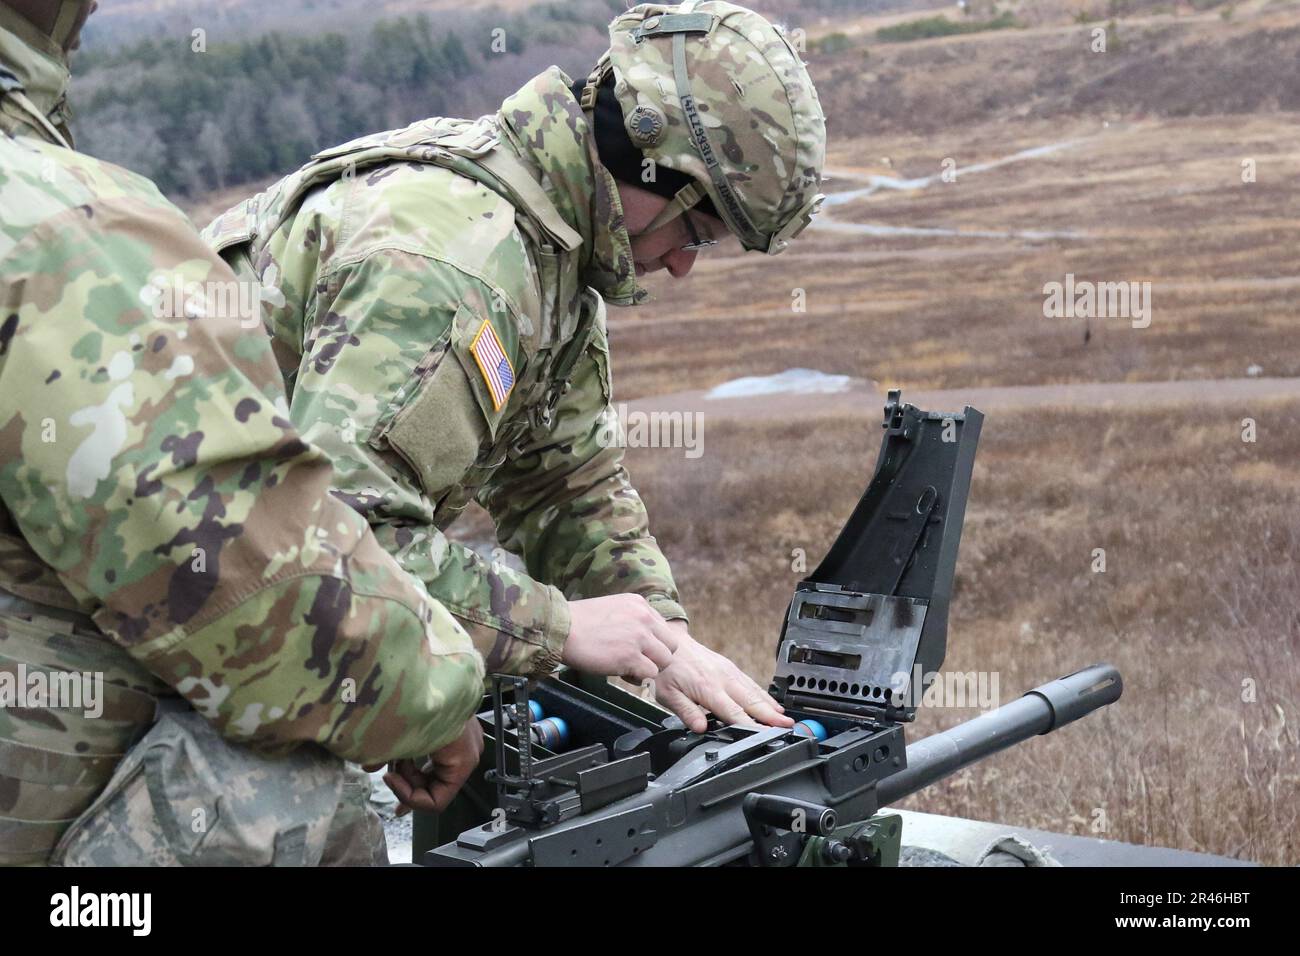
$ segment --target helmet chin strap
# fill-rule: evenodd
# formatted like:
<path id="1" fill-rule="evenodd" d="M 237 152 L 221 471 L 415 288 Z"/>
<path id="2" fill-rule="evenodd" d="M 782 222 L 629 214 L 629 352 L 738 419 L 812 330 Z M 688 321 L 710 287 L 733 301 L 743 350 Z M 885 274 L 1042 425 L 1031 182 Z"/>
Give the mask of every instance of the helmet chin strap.
<path id="1" fill-rule="evenodd" d="M 596 169 L 601 166 L 595 139 L 595 108 L 599 88 L 606 74 L 613 70 L 608 49 L 598 61 L 588 76 L 579 99 L 579 104 L 593 133 L 588 143 L 591 161 Z M 631 278 L 632 290 L 627 296 L 618 299 L 612 298 L 606 289 L 599 289 L 606 302 L 616 305 L 637 305 L 649 300 L 649 293 L 637 283 L 634 269 Z M 631 255 L 630 245 L 631 233 L 627 232 L 629 243 L 628 254 Z M 617 182 L 611 174 L 610 179 L 617 190 Z"/>
<path id="2" fill-rule="evenodd" d="M 51 33 L 52 40 L 65 50 L 69 48 L 73 35 L 80 28 L 83 18 L 83 14 L 90 5 L 89 0 L 63 0 L 58 11 L 57 17 Z"/>
<path id="3" fill-rule="evenodd" d="M 681 188 L 653 220 L 650 224 L 634 235 L 640 236 L 653 231 L 684 214 L 688 210 L 698 203 L 708 194 L 693 181 Z M 609 51 L 605 51 L 586 79 L 579 101 L 580 106 L 594 127 L 594 112 L 599 88 L 612 67 Z"/>
<path id="4" fill-rule="evenodd" d="M 606 50 L 591 71 L 588 76 L 579 101 L 581 109 L 588 114 L 589 120 L 594 110 L 599 88 L 607 73 L 612 69 L 610 51 Z"/>
<path id="5" fill-rule="evenodd" d="M 699 203 L 707 194 L 697 183 L 693 182 L 682 187 L 655 217 L 638 235 L 644 235 L 650 233 L 685 214 L 689 210 Z"/>

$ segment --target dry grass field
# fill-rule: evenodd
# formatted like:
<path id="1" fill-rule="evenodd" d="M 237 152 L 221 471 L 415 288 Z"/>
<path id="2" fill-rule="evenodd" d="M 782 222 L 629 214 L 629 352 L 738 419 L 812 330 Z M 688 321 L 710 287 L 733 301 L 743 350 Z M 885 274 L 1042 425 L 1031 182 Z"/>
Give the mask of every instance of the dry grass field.
<path id="1" fill-rule="evenodd" d="M 1300 454 L 1300 402 L 1222 408 L 1208 402 L 1184 410 L 1102 412 L 1059 409 L 989 416 L 984 429 L 958 563 L 945 670 L 997 672 L 1002 701 L 1093 661 L 1112 662 L 1126 678 L 1120 703 L 1056 734 L 1020 746 L 907 801 L 915 809 L 1223 854 L 1277 864 L 1300 860 L 1300 665 L 1295 656 L 1299 622 L 1300 484 L 1293 473 Z M 813 568 L 854 505 L 873 467 L 881 431 L 866 415 L 801 422 L 707 422 L 703 456 L 689 461 L 673 449 L 630 449 L 628 462 L 694 617 L 692 631 L 763 679 L 770 675 L 785 604 L 800 575 L 791 570 L 793 549 L 804 549 Z M 975 710 L 922 710 L 914 734 L 928 734 L 975 715 Z M 1257 422 L 1257 442 L 1242 442 L 1241 418 Z M 1095 548 L 1105 549 L 1105 572 L 1093 571 Z"/>
<path id="2" fill-rule="evenodd" d="M 688 283 L 652 276 L 657 302 L 637 310 L 611 310 L 611 334 L 620 399 L 705 387 L 737 377 L 803 367 L 926 388 L 1071 382 L 1242 377 L 1255 364 L 1267 375 L 1300 376 L 1300 354 L 1293 321 L 1300 284 L 1294 252 L 1300 245 L 1300 115 L 1283 117 L 1203 117 L 1133 122 L 1025 122 L 1012 130 L 981 126 L 936 138 L 894 137 L 870 144 L 904 178 L 939 174 L 944 157 L 958 158 L 958 180 L 911 192 L 885 191 L 826 210 L 827 226 L 812 229 L 781 257 L 701 256 Z M 1151 282 L 1151 323 L 1144 329 L 1120 319 L 1045 318 L 1044 284 L 1064 281 L 1067 273 L 1086 281 Z M 1008 234 L 1006 238 L 942 235 L 864 235 L 837 231 L 837 223 Z M 1064 142 L 1076 145 L 962 178 L 961 165 L 995 161 L 1027 149 Z M 1255 159 L 1256 182 L 1241 182 L 1242 158 Z M 1041 233 L 1076 234 L 1077 238 L 1031 238 Z M 861 185 L 843 175 L 835 188 Z M 807 311 L 795 311 L 799 288 Z"/>

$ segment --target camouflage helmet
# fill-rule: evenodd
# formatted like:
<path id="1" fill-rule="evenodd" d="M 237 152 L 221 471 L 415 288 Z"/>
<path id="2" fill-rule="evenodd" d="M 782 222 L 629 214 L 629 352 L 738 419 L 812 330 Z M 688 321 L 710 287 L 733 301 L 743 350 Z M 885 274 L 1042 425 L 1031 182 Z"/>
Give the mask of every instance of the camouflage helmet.
<path id="1" fill-rule="evenodd" d="M 708 196 L 720 216 L 745 249 L 779 254 L 808 223 L 823 199 L 819 191 L 825 152 L 825 119 L 808 71 L 781 29 L 751 10 L 720 0 L 689 0 L 680 4 L 641 4 L 618 16 L 610 26 L 611 46 L 588 78 L 582 97 L 583 109 L 592 109 L 598 86 L 611 69 L 629 136 L 647 159 L 691 177 L 692 183 L 680 190 L 647 231 L 678 216 Z"/>

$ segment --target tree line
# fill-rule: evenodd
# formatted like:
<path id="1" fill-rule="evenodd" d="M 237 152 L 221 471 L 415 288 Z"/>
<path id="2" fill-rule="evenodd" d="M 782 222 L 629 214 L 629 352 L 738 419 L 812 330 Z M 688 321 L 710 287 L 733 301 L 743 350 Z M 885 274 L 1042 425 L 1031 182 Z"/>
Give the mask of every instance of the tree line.
<path id="1" fill-rule="evenodd" d="M 605 27 L 613 13 L 624 8 L 620 0 L 567 0 L 535 6 L 523 17 L 460 15 L 452 30 L 442 16 L 436 25 L 426 14 L 383 21 L 350 31 L 333 30 L 309 35 L 283 33 L 214 42 L 199 29 L 184 37 L 149 37 L 111 49 L 83 51 L 75 61 L 71 101 L 79 148 L 148 176 L 173 198 L 187 198 L 289 172 L 317 150 L 369 133 L 437 115 L 475 116 L 490 110 L 529 77 L 555 62 L 574 75 L 589 68 L 606 44 Z"/>

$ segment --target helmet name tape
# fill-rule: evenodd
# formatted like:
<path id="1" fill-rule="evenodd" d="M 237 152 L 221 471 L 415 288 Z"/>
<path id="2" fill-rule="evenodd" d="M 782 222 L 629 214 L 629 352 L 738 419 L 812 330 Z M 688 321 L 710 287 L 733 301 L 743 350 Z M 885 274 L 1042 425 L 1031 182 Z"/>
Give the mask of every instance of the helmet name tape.
<path id="1" fill-rule="evenodd" d="M 718 165 L 718 161 L 714 153 L 705 131 L 696 106 L 693 94 L 687 94 L 681 97 L 681 106 L 689 124 L 698 149 L 707 166 L 712 167 Z"/>
<path id="2" fill-rule="evenodd" d="M 716 157 L 697 109 L 691 80 L 687 69 L 684 31 L 675 31 L 672 37 L 674 76 L 678 98 L 687 119 L 692 140 L 708 170 L 713 184 L 723 202 L 719 211 L 745 248 L 756 249 L 767 247 L 768 241 L 756 229 L 732 187 Z"/>
<path id="3" fill-rule="evenodd" d="M 726 182 L 699 115 L 693 95 L 687 94 L 679 98 L 697 149 L 708 168 L 732 221 L 738 225 L 743 224 L 743 232 L 750 233 L 754 232 L 747 215 L 734 192 Z"/>

